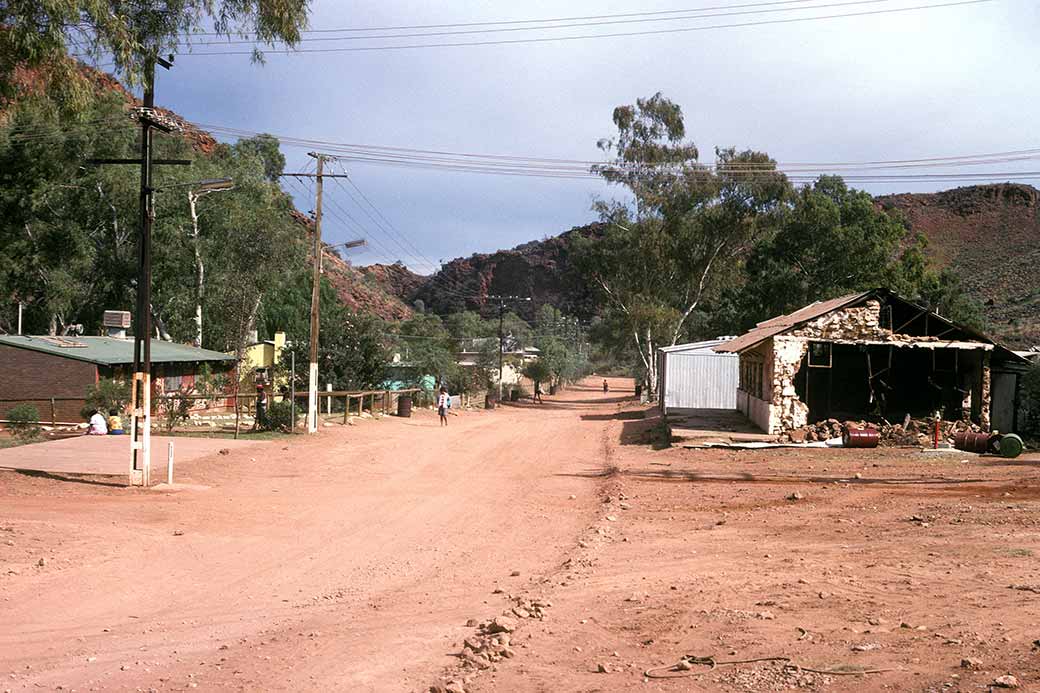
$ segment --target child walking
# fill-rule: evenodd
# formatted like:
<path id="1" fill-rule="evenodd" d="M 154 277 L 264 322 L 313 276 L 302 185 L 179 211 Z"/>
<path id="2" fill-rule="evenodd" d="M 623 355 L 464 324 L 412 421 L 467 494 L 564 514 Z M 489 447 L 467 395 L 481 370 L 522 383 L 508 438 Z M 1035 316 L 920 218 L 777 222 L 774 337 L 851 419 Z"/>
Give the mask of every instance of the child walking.
<path id="1" fill-rule="evenodd" d="M 450 398 L 445 387 L 441 387 L 438 399 L 437 407 L 441 426 L 448 426 L 447 416 L 448 410 L 450 406 Z"/>

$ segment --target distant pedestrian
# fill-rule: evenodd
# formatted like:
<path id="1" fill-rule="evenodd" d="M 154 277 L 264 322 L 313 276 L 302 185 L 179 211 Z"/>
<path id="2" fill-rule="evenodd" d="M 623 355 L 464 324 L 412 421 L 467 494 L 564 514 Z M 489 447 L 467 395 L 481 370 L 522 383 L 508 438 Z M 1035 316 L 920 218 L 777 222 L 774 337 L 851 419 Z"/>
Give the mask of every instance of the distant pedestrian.
<path id="1" fill-rule="evenodd" d="M 602 385 L 603 393 L 608 393 L 609 387 L 608 388 L 608 383 L 606 379 L 604 379 Z"/>
<path id="2" fill-rule="evenodd" d="M 451 405 L 451 399 L 445 387 L 441 387 L 439 394 L 437 407 L 441 426 L 448 426 L 447 415 Z"/>
<path id="3" fill-rule="evenodd" d="M 534 387 L 534 396 L 533 398 L 535 403 L 542 403 L 542 392 L 540 382 L 536 381 Z"/>
<path id="4" fill-rule="evenodd" d="M 261 383 L 257 387 L 256 410 L 256 415 L 254 423 L 254 430 L 261 430 L 268 428 L 267 415 L 267 407 L 268 401 L 266 391 Z"/>
<path id="5" fill-rule="evenodd" d="M 108 434 L 107 424 L 105 416 L 99 410 L 93 410 L 92 414 L 89 420 L 88 435 L 104 436 Z"/>

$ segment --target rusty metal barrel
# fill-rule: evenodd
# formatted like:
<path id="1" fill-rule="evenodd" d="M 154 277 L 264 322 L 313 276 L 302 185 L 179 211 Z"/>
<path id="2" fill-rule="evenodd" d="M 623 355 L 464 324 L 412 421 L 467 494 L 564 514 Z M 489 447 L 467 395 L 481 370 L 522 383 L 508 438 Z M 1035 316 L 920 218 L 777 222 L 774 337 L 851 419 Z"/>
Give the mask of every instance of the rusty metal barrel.
<path id="1" fill-rule="evenodd" d="M 960 450 L 982 454 L 995 451 L 996 443 L 1000 436 L 982 432 L 963 431 L 954 434 L 954 447 Z"/>
<path id="2" fill-rule="evenodd" d="M 858 428 L 846 427 L 843 433 L 843 446 L 847 448 L 876 448 L 880 440 L 880 435 L 878 430 L 873 428 Z"/>
<path id="3" fill-rule="evenodd" d="M 398 399 L 398 403 L 397 416 L 407 418 L 411 417 L 413 402 L 410 395 L 401 395 Z"/>

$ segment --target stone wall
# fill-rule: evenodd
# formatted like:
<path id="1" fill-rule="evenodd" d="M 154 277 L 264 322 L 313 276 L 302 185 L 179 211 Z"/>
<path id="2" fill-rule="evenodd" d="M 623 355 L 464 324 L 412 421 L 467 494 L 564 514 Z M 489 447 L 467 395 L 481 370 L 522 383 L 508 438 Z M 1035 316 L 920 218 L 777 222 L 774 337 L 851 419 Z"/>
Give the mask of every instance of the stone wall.
<path id="1" fill-rule="evenodd" d="M 773 338 L 773 357 L 770 362 L 771 367 L 767 369 L 767 376 L 772 384 L 772 398 L 770 404 L 769 433 L 780 433 L 807 425 L 808 407 L 798 398 L 795 388 L 795 380 L 808 347 L 808 340 L 801 337 L 778 336 Z"/>
<path id="2" fill-rule="evenodd" d="M 834 311 L 809 322 L 797 329 L 789 331 L 788 335 L 813 339 L 855 340 L 860 339 L 881 340 L 892 339 L 892 330 L 880 327 L 881 302 L 873 298 L 862 305 Z"/>

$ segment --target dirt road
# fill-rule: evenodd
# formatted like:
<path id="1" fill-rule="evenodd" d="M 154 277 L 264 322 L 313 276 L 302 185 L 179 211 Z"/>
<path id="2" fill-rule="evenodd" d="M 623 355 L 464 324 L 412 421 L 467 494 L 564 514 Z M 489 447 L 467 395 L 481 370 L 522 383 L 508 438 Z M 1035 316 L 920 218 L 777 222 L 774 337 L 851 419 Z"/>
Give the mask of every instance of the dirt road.
<path id="1" fill-rule="evenodd" d="M 179 471 L 179 482 L 190 486 L 172 494 L 0 474 L 0 668 L 6 678 L 0 689 L 161 690 L 235 688 L 246 690 L 423 690 L 450 662 L 468 622 L 500 613 L 508 593 L 527 589 L 574 547 L 575 538 L 599 510 L 595 484 L 582 474 L 602 467 L 615 396 L 573 388 L 537 410 L 529 406 L 460 413 L 442 430 L 432 412 L 323 429 L 319 436 L 265 449 L 263 460 L 240 451 L 192 463 Z"/>
<path id="2" fill-rule="evenodd" d="M 834 691 L 987 691 L 1010 675 L 1022 690 L 1040 690 L 1040 455 L 1014 460 L 902 450 L 785 450 L 745 451 L 658 449 L 658 423 L 615 385 L 606 397 L 591 383 L 534 406 L 461 413 L 442 431 L 432 413 L 323 429 L 319 436 L 195 461 L 180 472 L 183 491 L 163 493 L 0 473 L 0 690 L 287 690 L 428 691 L 430 686 L 473 693 L 497 691 L 766 691 L 791 689 Z M 467 642 L 481 647 L 481 623 L 511 614 L 509 654 L 497 661 L 459 658 Z M 754 662 L 669 672 L 670 665 L 690 654 Z M 685 678 L 659 679 L 646 676 L 653 669 Z"/>

